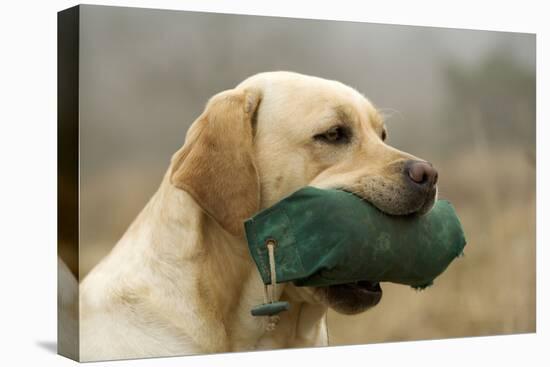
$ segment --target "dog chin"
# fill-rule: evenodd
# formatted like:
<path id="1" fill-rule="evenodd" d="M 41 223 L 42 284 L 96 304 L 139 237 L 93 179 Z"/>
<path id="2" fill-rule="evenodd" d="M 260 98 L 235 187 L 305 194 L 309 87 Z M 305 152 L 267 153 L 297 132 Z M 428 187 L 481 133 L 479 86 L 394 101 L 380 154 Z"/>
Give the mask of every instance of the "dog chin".
<path id="1" fill-rule="evenodd" d="M 338 188 L 341 190 L 351 193 L 374 206 L 381 211 L 387 214 L 396 216 L 423 215 L 429 212 L 433 207 L 437 199 L 438 191 L 436 186 L 435 188 L 427 192 L 421 192 L 417 193 L 406 192 L 396 198 L 392 198 L 392 200 L 381 199 L 376 195 L 368 195 L 360 192 L 349 190 L 345 188 Z"/>
<path id="2" fill-rule="evenodd" d="M 317 289 L 324 293 L 324 297 L 326 305 L 339 313 L 349 315 L 357 314 L 365 311 L 377 305 L 380 301 L 382 297 L 382 290 L 379 284 L 366 281 L 362 281 L 354 283 L 349 283 L 338 285 L 334 285 L 326 287 L 320 287 Z"/>

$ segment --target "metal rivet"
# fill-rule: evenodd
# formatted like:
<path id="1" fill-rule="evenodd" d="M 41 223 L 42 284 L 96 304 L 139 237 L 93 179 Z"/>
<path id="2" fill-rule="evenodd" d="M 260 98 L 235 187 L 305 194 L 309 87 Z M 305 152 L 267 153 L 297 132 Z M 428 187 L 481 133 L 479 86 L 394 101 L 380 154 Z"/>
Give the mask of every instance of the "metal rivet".
<path id="1" fill-rule="evenodd" d="M 267 246 L 271 245 L 275 246 L 277 245 L 277 241 L 274 239 L 270 238 L 266 240 L 265 245 Z"/>

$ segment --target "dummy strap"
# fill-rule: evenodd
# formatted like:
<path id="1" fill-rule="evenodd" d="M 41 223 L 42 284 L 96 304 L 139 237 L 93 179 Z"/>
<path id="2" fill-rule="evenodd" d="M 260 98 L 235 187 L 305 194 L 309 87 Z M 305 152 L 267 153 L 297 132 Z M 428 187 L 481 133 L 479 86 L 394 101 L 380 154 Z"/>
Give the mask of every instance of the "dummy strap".
<path id="1" fill-rule="evenodd" d="M 271 283 L 269 284 L 264 284 L 264 304 L 258 305 L 252 308 L 251 313 L 254 316 L 267 316 L 268 318 L 267 331 L 272 331 L 279 320 L 278 314 L 289 309 L 289 303 L 285 301 L 275 301 L 277 294 L 275 254 L 275 249 L 277 242 L 273 239 L 268 239 L 266 242 L 266 246 L 268 250 L 268 255 L 269 259 Z"/>

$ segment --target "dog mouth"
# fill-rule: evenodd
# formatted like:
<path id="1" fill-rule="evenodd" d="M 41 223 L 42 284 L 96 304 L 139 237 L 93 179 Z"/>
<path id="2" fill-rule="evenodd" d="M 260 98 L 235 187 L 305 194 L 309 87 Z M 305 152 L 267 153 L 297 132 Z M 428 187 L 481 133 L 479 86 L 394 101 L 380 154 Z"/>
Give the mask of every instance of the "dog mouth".
<path id="1" fill-rule="evenodd" d="M 396 216 L 420 216 L 425 214 L 431 210 L 437 198 L 437 187 L 427 191 L 422 191 L 411 195 L 410 193 L 405 194 L 401 199 L 397 198 L 390 200 L 377 200 L 376 196 L 367 195 L 359 191 L 351 190 L 345 187 L 339 187 L 336 189 L 349 193 L 374 206 L 382 212 L 389 215 Z"/>
<path id="2" fill-rule="evenodd" d="M 327 303 L 331 308 L 340 313 L 350 315 L 357 314 L 367 310 L 379 304 L 382 298 L 383 292 L 379 282 L 369 281 L 360 281 L 353 283 L 347 283 L 325 287 Z M 433 207 L 437 194 L 437 189 L 422 193 L 424 195 L 417 195 L 418 200 L 414 200 L 406 207 L 402 207 L 398 210 L 381 205 L 360 192 L 341 187 L 337 189 L 347 192 L 376 207 L 381 211 L 388 215 L 411 216 L 424 215 Z"/>
<path id="3" fill-rule="evenodd" d="M 365 280 L 352 283 L 347 283 L 325 287 L 321 287 L 324 292 L 328 306 L 337 312 L 349 315 L 357 314 L 367 310 L 379 304 L 382 298 L 383 292 L 379 282 Z M 376 200 L 376 195 L 368 195 L 360 191 L 355 190 L 351 190 L 345 187 L 338 187 L 337 189 L 349 193 L 374 206 L 384 213 L 389 215 L 398 216 L 418 216 L 423 215 L 430 211 L 434 204 L 437 197 L 437 188 L 435 187 L 429 190 L 420 190 L 416 189 L 408 190 L 401 190 L 397 189 L 393 192 L 402 194 L 401 201 L 398 194 L 390 200 Z M 388 202 L 393 202 L 394 206 L 388 204 Z"/>
<path id="4" fill-rule="evenodd" d="M 325 290 L 328 304 L 331 308 L 340 313 L 350 315 L 357 314 L 375 306 L 379 303 L 382 297 L 382 288 L 378 282 L 360 281 L 359 282 L 336 285 L 325 287 Z"/>

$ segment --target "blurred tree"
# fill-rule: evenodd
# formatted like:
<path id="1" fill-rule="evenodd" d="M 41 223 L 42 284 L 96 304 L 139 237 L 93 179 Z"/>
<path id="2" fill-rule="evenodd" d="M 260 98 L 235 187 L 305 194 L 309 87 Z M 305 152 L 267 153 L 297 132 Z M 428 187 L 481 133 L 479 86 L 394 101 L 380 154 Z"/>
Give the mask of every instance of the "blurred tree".
<path id="1" fill-rule="evenodd" d="M 444 108 L 441 127 L 445 130 L 441 134 L 446 138 L 441 141 L 449 152 L 456 148 L 466 148 L 487 149 L 506 146 L 512 148 L 521 148 L 533 161 L 535 149 L 536 79 L 534 71 L 518 62 L 508 48 L 500 46 L 489 53 L 482 62 L 469 67 L 462 63 L 450 62 L 444 71 L 448 89 L 448 98 Z"/>

